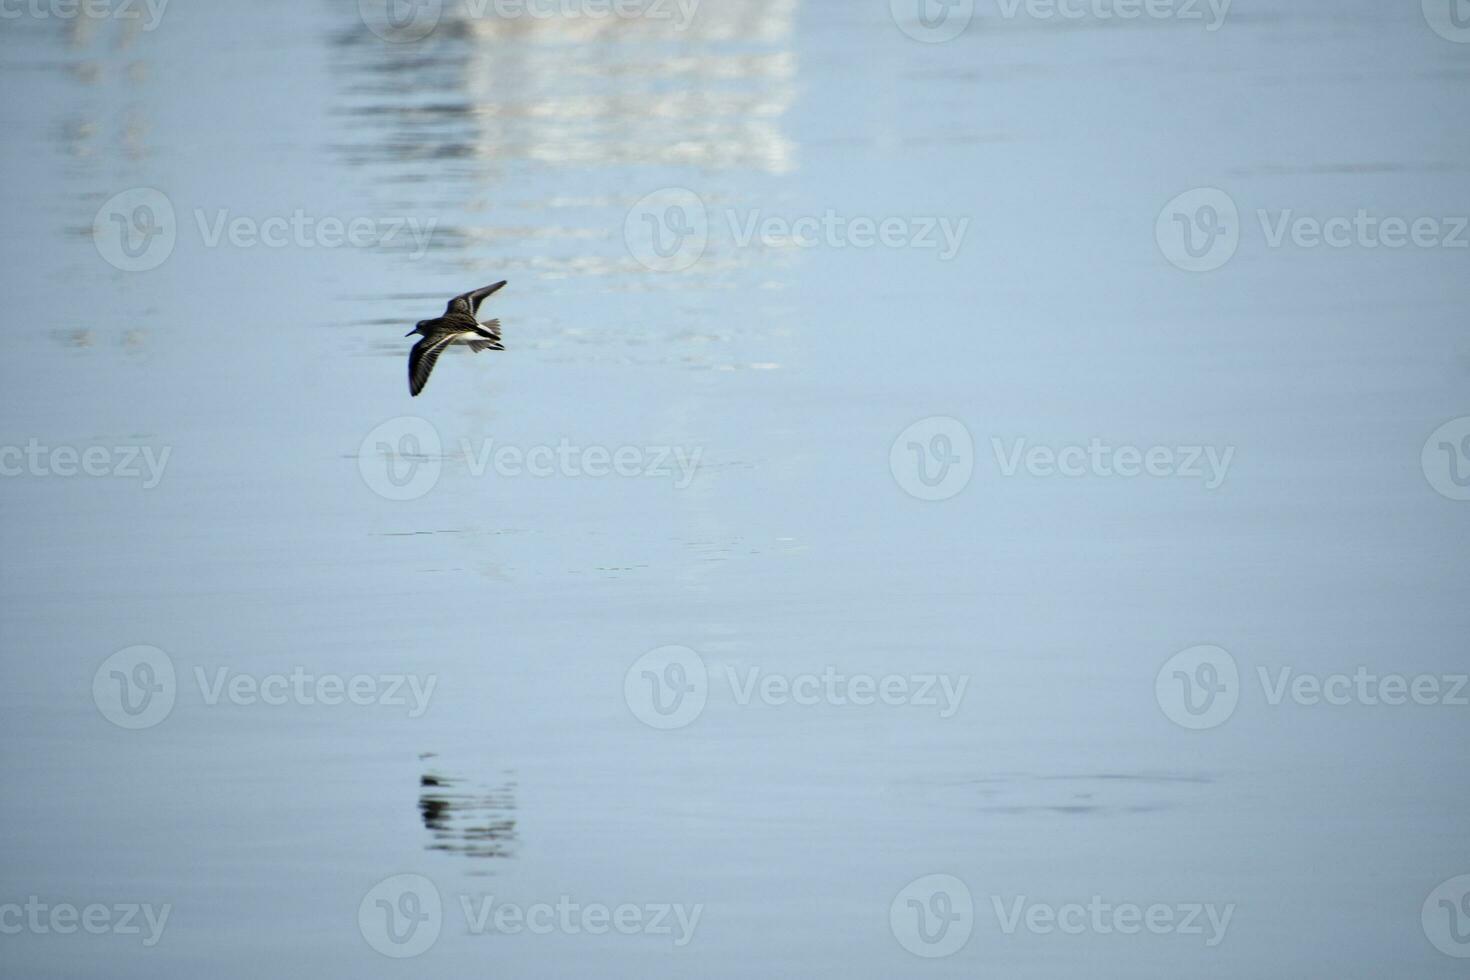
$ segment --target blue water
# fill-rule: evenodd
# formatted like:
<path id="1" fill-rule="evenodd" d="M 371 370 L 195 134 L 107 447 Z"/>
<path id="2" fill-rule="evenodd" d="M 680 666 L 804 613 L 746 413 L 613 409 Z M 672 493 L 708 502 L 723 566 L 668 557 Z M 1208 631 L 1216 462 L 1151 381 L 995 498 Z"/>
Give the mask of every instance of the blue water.
<path id="1" fill-rule="evenodd" d="M 1425 445 L 1445 422 L 1470 416 L 1469 252 L 1444 241 L 1470 206 L 1470 46 L 1436 34 L 1417 4 L 1236 0 L 1222 21 L 1046 15 L 983 0 L 961 35 L 926 44 L 917 11 L 823 0 L 705 0 L 689 20 L 499 16 L 450 3 L 426 38 L 386 42 L 354 4 L 167 5 L 156 23 L 23 14 L 0 21 L 5 216 L 0 246 L 9 330 L 0 483 L 0 964 L 23 977 L 488 976 L 1461 976 L 1470 944 L 1464 755 L 1470 710 L 1448 692 L 1467 667 L 1470 502 L 1454 498 L 1459 430 Z M 450 352 L 417 400 L 405 390 L 406 331 L 457 292 L 508 278 L 481 314 L 502 319 L 506 352 Z M 1212 272 L 1191 272 L 1157 227 L 1166 203 L 1195 188 L 1218 188 L 1237 209 L 1235 253 Z M 1138 931 L 1005 926 L 1013 908 L 1085 906 L 1230 907 L 1225 929 Z M 1433 247 L 1271 245 L 1282 212 L 1322 221 L 1359 212 L 1438 221 Z M 1200 451 L 1201 476 L 1053 475 L 1014 452 L 1090 444 Z M 1430 704 L 1310 703 L 1310 692 L 1271 697 L 1283 670 L 1321 680 L 1360 670 L 1441 684 Z M 637 928 L 485 926 L 485 897 L 515 907 L 636 907 Z M 35 903 L 109 908 L 99 935 L 24 918 Z M 649 250 L 689 229 L 688 192 L 701 204 L 708 240 L 689 266 Z M 1238 675 L 1163 671 L 1172 656 L 1205 644 L 1227 652 Z M 426 907 L 397 875 L 422 876 L 441 902 L 423 950 L 405 938 Z M 53 448 L 103 448 L 111 476 L 63 475 Z M 169 908 L 158 934 L 119 929 L 115 905 Z M 891 703 L 852 704 L 851 677 L 907 684 Z M 161 685 L 163 717 L 127 713 L 137 681 Z M 110 215 L 149 233 L 133 272 Z M 109 657 L 140 645 L 173 681 Z M 344 245 L 320 224 L 358 220 L 370 241 Z M 1192 205 L 1183 212 L 1202 243 L 1217 223 Z M 902 243 L 860 243 L 891 217 Z M 1221 720 L 1201 680 L 1238 704 Z M 1213 482 L 1204 448 L 1231 455 Z M 19 463 L 32 440 L 48 463 Z M 280 246 L 255 238 L 275 218 Z"/>

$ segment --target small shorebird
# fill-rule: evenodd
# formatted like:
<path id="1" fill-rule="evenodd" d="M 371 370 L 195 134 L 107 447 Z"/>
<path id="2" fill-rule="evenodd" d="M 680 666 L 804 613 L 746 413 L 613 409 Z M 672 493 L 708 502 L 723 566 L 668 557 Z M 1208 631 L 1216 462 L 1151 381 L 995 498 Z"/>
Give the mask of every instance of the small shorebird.
<path id="1" fill-rule="evenodd" d="M 502 350 L 499 319 L 493 319 L 482 324 L 478 321 L 477 312 L 482 301 L 506 285 L 507 281 L 501 281 L 450 299 L 443 316 L 433 319 L 419 321 L 414 329 L 404 336 L 422 335 L 422 339 L 412 347 L 409 358 L 409 384 L 411 395 L 416 396 L 422 391 L 440 354 L 451 345 L 462 344 L 477 352 L 487 349 Z"/>

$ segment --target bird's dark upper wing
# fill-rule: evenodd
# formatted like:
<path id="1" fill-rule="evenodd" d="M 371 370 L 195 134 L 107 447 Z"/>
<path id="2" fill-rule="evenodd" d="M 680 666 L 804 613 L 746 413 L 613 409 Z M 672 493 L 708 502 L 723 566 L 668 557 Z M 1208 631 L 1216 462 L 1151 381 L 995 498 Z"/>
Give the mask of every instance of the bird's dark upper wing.
<path id="1" fill-rule="evenodd" d="M 507 281 L 502 280 L 498 282 L 455 297 L 449 301 L 444 315 L 463 314 L 474 318 L 482 301 L 506 285 Z"/>
<path id="2" fill-rule="evenodd" d="M 454 340 L 455 335 L 450 332 L 441 335 L 423 338 L 411 348 L 408 365 L 410 391 L 412 396 L 416 396 L 422 391 L 439 356 Z"/>

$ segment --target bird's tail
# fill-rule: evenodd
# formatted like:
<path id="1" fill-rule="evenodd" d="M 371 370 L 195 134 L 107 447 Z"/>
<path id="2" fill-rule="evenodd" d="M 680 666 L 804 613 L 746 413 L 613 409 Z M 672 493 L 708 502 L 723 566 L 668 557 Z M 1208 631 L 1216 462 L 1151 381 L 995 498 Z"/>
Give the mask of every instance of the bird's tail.
<path id="1" fill-rule="evenodd" d="M 501 340 L 500 322 L 497 318 L 478 324 L 477 332 L 484 336 L 484 340 L 470 341 L 468 345 L 472 351 L 477 353 L 483 350 L 504 350 Z"/>

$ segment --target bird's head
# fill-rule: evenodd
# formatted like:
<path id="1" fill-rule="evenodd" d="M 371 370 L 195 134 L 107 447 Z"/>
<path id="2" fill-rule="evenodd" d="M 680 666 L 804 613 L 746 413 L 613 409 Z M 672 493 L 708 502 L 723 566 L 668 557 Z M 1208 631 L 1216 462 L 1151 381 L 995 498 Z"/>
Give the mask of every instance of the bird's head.
<path id="1" fill-rule="evenodd" d="M 415 328 L 407 333 L 404 337 L 412 336 L 422 332 L 426 321 L 421 320 L 416 324 Z"/>

